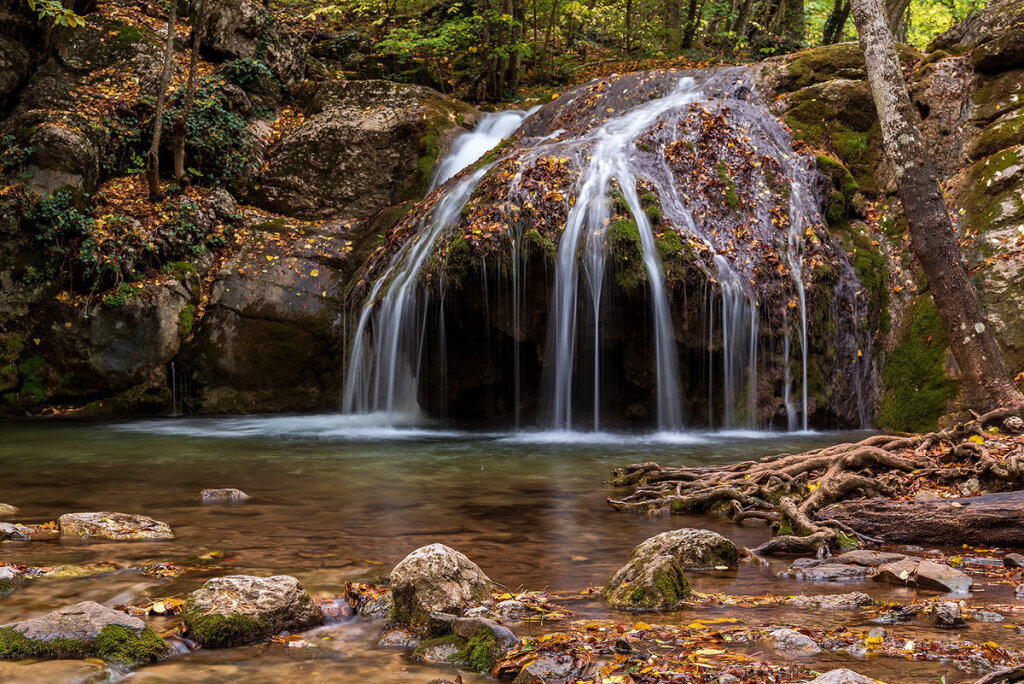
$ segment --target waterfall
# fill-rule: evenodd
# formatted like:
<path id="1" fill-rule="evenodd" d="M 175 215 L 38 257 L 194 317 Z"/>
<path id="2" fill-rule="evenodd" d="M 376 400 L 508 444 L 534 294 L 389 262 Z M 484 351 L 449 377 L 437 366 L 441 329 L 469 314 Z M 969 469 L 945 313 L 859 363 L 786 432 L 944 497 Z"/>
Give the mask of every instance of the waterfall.
<path id="1" fill-rule="evenodd" d="M 385 424 L 415 422 L 420 418 L 417 377 L 422 363 L 428 294 L 418 289 L 419 276 L 439 237 L 457 222 L 461 210 L 489 167 L 484 166 L 442 190 L 431 211 L 421 218 L 415 232 L 398 251 L 385 271 L 375 282 L 360 314 L 346 373 L 342 410 L 346 413 L 380 413 Z M 434 185 L 441 185 L 478 160 L 520 125 L 529 113 L 520 110 L 485 115 L 475 130 L 459 137 L 435 174 Z M 416 306 L 420 296 L 422 308 Z"/>
<path id="2" fill-rule="evenodd" d="M 809 429 L 808 288 L 819 264 L 843 261 L 842 248 L 807 243 L 808 230 L 820 222 L 813 159 L 794 153 L 788 131 L 761 105 L 750 101 L 749 73 L 741 67 L 678 74 L 655 72 L 594 82 L 544 107 L 536 118 L 522 111 L 486 115 L 473 132 L 462 135 L 436 169 L 432 193 L 395 233 L 408 236 L 389 260 L 370 264 L 374 279 L 359 314 L 345 377 L 343 411 L 376 414 L 389 425 L 419 419 L 421 400 L 433 415 L 445 415 L 447 397 L 437 397 L 450 370 L 462 362 L 459 390 L 452 386 L 451 402 L 491 400 L 516 428 L 535 423 L 521 412 L 536 406 L 535 424 L 557 430 L 603 429 L 624 416 L 644 416 L 661 431 L 680 431 L 688 424 L 715 429 L 761 429 L 784 418 L 789 430 Z M 472 323 L 485 325 L 468 356 L 450 356 L 471 328 L 447 328 L 446 317 L 460 302 L 444 290 L 447 256 L 455 238 L 468 250 L 475 291 L 459 285 L 458 298 L 472 298 Z M 854 274 L 846 263 L 842 287 L 836 286 L 834 305 L 858 319 Z M 861 381 L 870 379 L 871 363 L 854 361 L 858 374 L 850 377 L 850 393 L 861 407 Z M 497 160 L 464 171 L 518 129 L 518 135 Z M 636 398 L 628 408 L 612 391 L 623 380 Z M 467 386 L 495 388 L 470 400 L 455 396 Z M 624 292 L 631 310 L 626 318 L 610 308 Z M 841 341 L 843 358 L 860 350 L 852 338 Z M 537 287 L 542 288 L 548 307 L 537 309 Z M 634 340 L 644 340 L 651 354 L 636 351 Z M 541 268 L 528 262 L 530 252 L 545 260 Z M 542 198 L 548 214 L 531 213 Z M 699 416 L 707 402 L 704 424 L 683 416 Z M 695 311 L 686 306 L 688 282 Z M 607 102 L 595 104 L 606 85 Z M 480 381 L 470 378 L 481 361 Z"/>

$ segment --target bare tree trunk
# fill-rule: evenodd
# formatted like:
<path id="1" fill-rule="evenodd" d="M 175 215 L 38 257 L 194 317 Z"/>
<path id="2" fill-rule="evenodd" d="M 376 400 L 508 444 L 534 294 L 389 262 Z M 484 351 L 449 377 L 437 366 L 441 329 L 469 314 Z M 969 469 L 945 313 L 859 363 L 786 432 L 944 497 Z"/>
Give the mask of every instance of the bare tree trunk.
<path id="1" fill-rule="evenodd" d="M 165 55 L 157 96 L 154 118 L 154 125 L 152 142 L 147 157 L 147 175 L 151 202 L 159 201 L 162 196 L 159 184 L 159 154 L 161 139 L 164 110 L 167 90 L 170 84 L 173 65 L 174 41 L 177 10 L 177 0 L 171 0 L 167 28 L 167 35 Z"/>
<path id="2" fill-rule="evenodd" d="M 204 7 L 204 0 L 196 0 L 195 6 L 196 24 L 193 28 L 190 61 L 186 91 L 181 113 L 175 123 L 174 134 L 174 175 L 176 182 L 180 185 L 184 185 L 188 181 L 185 166 L 186 124 L 193 106 L 197 87 L 197 79 L 198 57 L 200 46 L 200 33 L 198 26 Z"/>
<path id="3" fill-rule="evenodd" d="M 897 41 L 905 42 L 906 38 L 906 32 L 904 28 L 904 19 L 907 10 L 910 4 L 910 0 L 885 0 L 885 6 L 884 13 L 888 27 Z"/>
<path id="4" fill-rule="evenodd" d="M 683 42 L 682 46 L 684 50 L 692 48 L 694 40 L 700 19 L 698 10 L 702 11 L 703 5 L 697 0 L 689 0 L 687 12 L 687 16 L 683 34 Z"/>
<path id="5" fill-rule="evenodd" d="M 681 8 L 681 0 L 666 0 L 665 5 L 665 23 L 666 45 L 667 51 L 671 54 L 676 52 L 680 49 L 682 41 Z"/>
<path id="6" fill-rule="evenodd" d="M 978 295 L 960 251 L 954 228 L 942 195 L 933 163 L 925 148 L 902 73 L 893 38 L 880 0 L 852 0 L 852 7 L 880 125 L 886 155 L 895 172 L 898 194 L 908 223 L 912 249 L 926 277 L 960 372 L 964 400 L 967 406 L 983 412 L 998 407 L 1024 409 L 1024 396 L 1013 387 L 1004 358 L 981 308 Z"/>

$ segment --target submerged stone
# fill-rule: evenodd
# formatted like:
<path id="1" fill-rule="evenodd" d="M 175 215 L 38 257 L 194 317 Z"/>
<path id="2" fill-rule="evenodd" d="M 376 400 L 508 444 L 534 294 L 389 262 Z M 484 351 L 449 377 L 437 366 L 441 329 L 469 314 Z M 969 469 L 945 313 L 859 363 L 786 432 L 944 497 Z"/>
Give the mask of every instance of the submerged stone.
<path id="1" fill-rule="evenodd" d="M 841 594 L 827 594 L 807 596 L 803 595 L 792 597 L 784 602 L 794 607 L 830 610 L 855 610 L 860 607 L 873 604 L 873 600 L 868 594 L 861 592 L 852 592 Z"/>
<path id="2" fill-rule="evenodd" d="M 869 580 L 876 571 L 872 568 L 859 565 L 838 563 L 828 563 L 799 566 L 795 562 L 790 570 L 779 574 L 783 577 L 810 582 L 833 583 Z"/>
<path id="3" fill-rule="evenodd" d="M 819 653 L 821 649 L 812 638 L 793 629 L 784 628 L 771 631 L 764 635 L 760 640 L 763 645 L 773 649 L 793 654 L 808 655 Z"/>
<path id="4" fill-rule="evenodd" d="M 216 504 L 239 503 L 248 501 L 251 497 L 241 490 L 234 488 L 212 488 L 208 489 L 203 489 L 200 493 L 200 499 L 203 504 Z"/>
<path id="5" fill-rule="evenodd" d="M 6 684 L 37 684 L 41 682 L 57 682 L 69 684 L 96 684 L 110 681 L 112 674 L 104 664 L 96 661 L 68 660 L 52 660 L 48 661 L 21 660 L 17 661 L 0 661 L 0 680 Z"/>
<path id="6" fill-rule="evenodd" d="M 96 657 L 128 667 L 155 661 L 169 653 L 168 645 L 140 619 L 111 609 L 90 600 L 51 612 L 43 616 L 0 627 L 0 658 L 80 659 Z"/>
<path id="7" fill-rule="evenodd" d="M 71 513 L 60 516 L 58 523 L 61 534 L 68 536 L 93 537 L 115 540 L 150 540 L 173 539 L 174 535 L 169 524 L 141 515 L 111 512 L 89 512 L 85 513 Z"/>
<path id="8" fill-rule="evenodd" d="M 378 640 L 378 646 L 388 648 L 415 648 L 422 643 L 422 637 L 416 632 L 410 629 L 402 627 L 388 629 L 383 633 Z"/>
<path id="9" fill-rule="evenodd" d="M 442 544 L 432 544 L 413 551 L 393 569 L 390 576 L 393 602 L 392 621 L 397 624 L 426 624 L 433 612 L 461 615 L 471 602 L 480 600 L 492 594 L 497 588 L 487 575 L 466 556 Z"/>
<path id="10" fill-rule="evenodd" d="M 190 595 L 181 613 L 188 632 L 203 647 L 227 647 L 257 642 L 283 631 L 300 631 L 323 624 L 324 616 L 318 605 L 294 577 L 283 575 L 264 578 L 252 576 L 237 575 L 211 579 L 201 588 Z"/>
<path id="11" fill-rule="evenodd" d="M 15 514 L 18 512 L 18 508 L 12 505 L 4 503 L 0 503 L 0 516 L 7 516 Z"/>
<path id="12" fill-rule="evenodd" d="M 862 675 L 854 671 L 844 668 L 840 668 L 822 674 L 812 680 L 812 684 L 877 684 L 875 680 Z"/>

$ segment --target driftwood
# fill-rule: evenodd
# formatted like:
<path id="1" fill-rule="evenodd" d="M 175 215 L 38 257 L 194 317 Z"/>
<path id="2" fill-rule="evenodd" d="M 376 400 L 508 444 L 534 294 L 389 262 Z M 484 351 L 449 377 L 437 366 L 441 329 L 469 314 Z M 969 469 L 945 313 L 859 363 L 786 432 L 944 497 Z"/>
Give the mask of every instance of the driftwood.
<path id="1" fill-rule="evenodd" d="M 836 503 L 819 510 L 814 516 L 818 522 L 841 522 L 861 534 L 879 539 L 887 543 L 923 543 L 943 545 L 980 544 L 1005 547 L 1024 547 L 1024 490 L 960 499 L 894 501 L 881 498 Z"/>

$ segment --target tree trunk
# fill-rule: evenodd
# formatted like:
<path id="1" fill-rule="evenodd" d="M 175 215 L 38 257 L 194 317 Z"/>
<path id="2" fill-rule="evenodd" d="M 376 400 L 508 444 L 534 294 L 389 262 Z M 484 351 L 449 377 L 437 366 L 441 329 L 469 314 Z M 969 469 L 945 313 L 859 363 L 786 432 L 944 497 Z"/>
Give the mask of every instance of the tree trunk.
<path id="1" fill-rule="evenodd" d="M 175 123 L 174 136 L 174 176 L 177 183 L 182 186 L 188 182 L 185 165 L 186 125 L 193 106 L 197 87 L 197 79 L 198 57 L 200 46 L 200 34 L 198 27 L 204 8 L 204 0 L 196 0 L 195 8 L 196 24 L 193 28 L 190 61 L 186 91 L 181 113 Z"/>
<path id="2" fill-rule="evenodd" d="M 836 44 L 842 41 L 843 31 L 851 10 L 849 0 L 836 0 L 832 11 L 826 20 L 823 31 L 823 44 L 826 45 Z"/>
<path id="3" fill-rule="evenodd" d="M 960 251 L 953 224 L 944 201 L 932 160 L 926 151 L 904 80 L 892 35 L 880 0 L 852 0 L 852 7 L 880 125 L 886 157 L 894 170 L 898 193 L 908 223 L 912 249 L 926 277 L 960 372 L 963 398 L 967 406 L 982 411 L 1003 407 L 1024 409 L 1024 396 L 1013 387 L 1004 358 L 981 308 L 978 295 Z"/>
<path id="4" fill-rule="evenodd" d="M 692 48 L 699 21 L 698 9 L 702 10 L 702 6 L 698 0 L 689 0 L 686 21 L 683 34 L 683 42 L 682 46 L 684 50 Z"/>
<path id="5" fill-rule="evenodd" d="M 154 117 L 153 139 L 147 157 L 147 175 L 151 202 L 159 201 L 162 197 L 159 182 L 159 153 L 161 140 L 163 117 L 167 91 L 170 83 L 173 66 L 174 43 L 177 7 L 177 2 L 171 0 L 167 26 L 167 35 L 165 55 L 157 96 Z"/>
<path id="6" fill-rule="evenodd" d="M 673 54 L 680 49 L 682 42 L 682 33 L 681 0 L 666 0 L 665 7 L 665 23 L 666 49 L 669 54 Z"/>
<path id="7" fill-rule="evenodd" d="M 910 4 L 910 0 L 885 0 L 885 15 L 888 26 L 893 36 L 897 41 L 906 42 L 905 16 Z"/>

